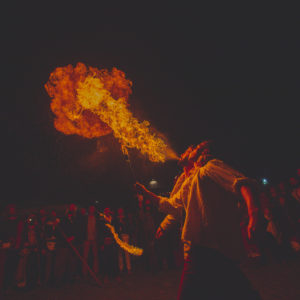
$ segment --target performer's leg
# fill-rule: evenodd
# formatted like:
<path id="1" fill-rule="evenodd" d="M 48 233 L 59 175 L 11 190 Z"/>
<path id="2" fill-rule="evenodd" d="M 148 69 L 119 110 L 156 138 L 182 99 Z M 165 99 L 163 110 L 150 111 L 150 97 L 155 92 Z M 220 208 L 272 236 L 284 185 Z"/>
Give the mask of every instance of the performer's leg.
<path id="1" fill-rule="evenodd" d="M 189 258 L 185 260 L 181 281 L 178 293 L 178 300 L 194 300 L 202 298 L 208 300 L 221 299 L 242 300 L 257 300 L 261 298 L 252 287 L 249 281 L 235 263 L 215 250 L 202 247 L 197 248 L 192 248 Z"/>

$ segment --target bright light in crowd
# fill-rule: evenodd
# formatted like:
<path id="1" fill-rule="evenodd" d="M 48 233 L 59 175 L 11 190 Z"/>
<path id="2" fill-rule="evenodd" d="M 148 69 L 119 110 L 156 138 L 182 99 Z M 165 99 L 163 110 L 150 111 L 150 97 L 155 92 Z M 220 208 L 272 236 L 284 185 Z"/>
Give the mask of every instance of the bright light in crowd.
<path id="1" fill-rule="evenodd" d="M 158 182 L 154 179 L 152 179 L 149 183 L 150 188 L 157 188 L 158 186 Z"/>
<path id="2" fill-rule="evenodd" d="M 262 178 L 262 183 L 263 185 L 267 185 L 268 184 L 268 180 L 266 178 Z"/>

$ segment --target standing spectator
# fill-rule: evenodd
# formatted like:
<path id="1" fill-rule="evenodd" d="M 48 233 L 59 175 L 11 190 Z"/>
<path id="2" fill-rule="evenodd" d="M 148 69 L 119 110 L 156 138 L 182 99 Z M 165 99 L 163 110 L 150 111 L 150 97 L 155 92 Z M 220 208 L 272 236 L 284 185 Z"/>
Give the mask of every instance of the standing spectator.
<path id="1" fill-rule="evenodd" d="M 4 251 L 4 259 L 2 259 L 3 267 L 4 271 L 3 282 L 3 290 L 5 294 L 15 287 L 16 282 L 15 280 L 16 272 L 19 260 L 19 254 L 21 243 L 21 239 L 24 225 L 24 221 L 19 217 L 17 216 L 16 207 L 14 204 L 9 204 L 6 209 L 7 209 L 6 214 L 3 219 L 1 223 L 1 229 L 0 236 L 1 234 L 2 247 Z"/>
<path id="2" fill-rule="evenodd" d="M 282 256 L 285 258 L 289 257 L 292 253 L 291 244 L 290 246 L 290 241 L 292 234 L 292 230 L 288 214 L 288 211 L 285 197 L 272 185 L 269 190 L 270 191 L 271 201 L 272 206 L 271 209 L 271 213 L 274 217 L 273 219 L 276 227 L 279 231 L 280 238 L 278 240 L 280 244 Z"/>
<path id="3" fill-rule="evenodd" d="M 38 227 L 38 223 L 37 219 L 34 214 L 30 214 L 26 220 L 22 236 L 22 240 L 19 254 L 20 256 L 16 277 L 17 285 L 19 288 L 23 288 L 30 289 L 35 287 L 38 283 L 39 274 L 41 266 L 40 261 L 40 239 Z"/>
<path id="4" fill-rule="evenodd" d="M 144 203 L 139 199 L 139 217 L 138 215 L 139 221 L 140 233 L 141 245 L 144 250 L 143 258 L 144 260 L 144 267 L 146 271 L 155 272 L 158 270 L 158 265 L 156 252 L 155 247 L 155 242 L 156 224 L 153 212 L 152 204 L 150 200 L 146 199 Z"/>
<path id="5" fill-rule="evenodd" d="M 76 222 L 77 223 L 76 228 L 76 237 L 75 244 L 76 242 L 76 247 L 81 256 L 83 257 L 84 241 L 85 243 L 86 238 L 86 234 L 87 228 L 86 223 L 87 213 L 85 208 L 83 207 L 81 207 L 77 215 Z M 80 261 L 77 267 L 78 271 L 77 272 L 81 278 L 82 276 L 83 278 L 83 267 L 81 263 Z"/>
<path id="6" fill-rule="evenodd" d="M 295 231 L 296 229 L 295 227 L 299 217 L 299 207 L 297 202 L 293 196 L 291 194 L 290 189 L 284 182 L 280 182 L 279 185 L 279 202 L 290 224 L 291 230 Z"/>
<path id="7" fill-rule="evenodd" d="M 120 236 L 121 240 L 127 243 L 129 243 L 130 239 L 130 233 L 129 222 L 126 216 L 125 217 L 124 209 L 120 207 L 117 211 L 116 228 L 117 231 Z M 132 273 L 131 261 L 130 254 L 126 251 L 125 251 L 120 247 L 118 247 L 118 256 L 119 270 L 121 274 L 124 272 L 124 261 L 125 259 L 127 273 L 130 274 Z"/>
<path id="8" fill-rule="evenodd" d="M 100 235 L 99 228 L 99 219 L 96 215 L 96 209 L 94 205 L 90 205 L 88 209 L 88 214 L 85 219 L 85 226 L 86 230 L 84 243 L 83 246 L 83 258 L 87 263 L 88 261 L 89 253 L 91 248 L 93 255 L 93 266 L 92 268 L 95 274 L 98 274 L 99 270 L 99 241 L 101 237 Z M 87 277 L 88 273 L 88 269 L 84 263 L 82 267 L 82 272 L 84 277 Z"/>
<path id="9" fill-rule="evenodd" d="M 38 284 L 44 284 L 45 276 L 44 278 L 45 272 L 45 266 L 46 258 L 45 260 L 46 233 L 46 229 L 47 217 L 48 219 L 47 213 L 45 209 L 40 209 L 37 218 L 38 225 L 37 225 L 39 240 L 39 254 L 40 258 L 39 259 L 40 264 L 38 278 Z"/>
<path id="10" fill-rule="evenodd" d="M 75 278 L 76 266 L 77 262 L 77 258 L 76 254 L 73 249 L 75 243 L 76 229 L 76 220 L 75 209 L 67 209 L 65 215 L 62 217 L 60 222 L 57 226 L 57 246 L 55 263 L 54 272 L 56 283 L 58 286 L 64 283 L 70 283 L 74 282 Z"/>
<path id="11" fill-rule="evenodd" d="M 47 217 L 44 232 L 44 238 L 42 241 L 42 262 L 43 269 L 42 280 L 42 284 L 46 285 L 50 285 L 54 283 L 54 273 L 55 257 L 56 255 L 58 230 L 57 227 L 60 221 L 55 210 L 52 210 L 49 216 Z"/>
<path id="12" fill-rule="evenodd" d="M 290 177 L 292 178 L 289 178 L 290 190 L 290 192 L 293 198 L 297 200 L 300 206 L 300 177 L 299 179 L 294 177 Z"/>

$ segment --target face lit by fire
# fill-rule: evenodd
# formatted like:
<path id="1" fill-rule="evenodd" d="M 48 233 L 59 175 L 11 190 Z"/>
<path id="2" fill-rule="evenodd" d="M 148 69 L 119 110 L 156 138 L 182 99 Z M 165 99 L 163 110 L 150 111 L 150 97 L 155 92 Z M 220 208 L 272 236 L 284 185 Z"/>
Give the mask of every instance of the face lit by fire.
<path id="1" fill-rule="evenodd" d="M 188 165 L 189 163 L 189 157 L 192 152 L 193 152 L 194 148 L 194 146 L 192 145 L 188 147 L 185 152 L 181 155 L 179 160 L 178 163 L 180 166 L 184 167 Z"/>
<path id="2" fill-rule="evenodd" d="M 192 146 L 188 147 L 186 151 L 182 154 L 179 161 L 179 165 L 181 165 L 183 167 L 191 167 L 196 163 L 201 166 L 201 161 L 202 153 L 204 157 L 205 156 L 208 154 L 209 154 L 209 147 L 210 141 L 205 141 L 195 146 L 197 147 Z"/>

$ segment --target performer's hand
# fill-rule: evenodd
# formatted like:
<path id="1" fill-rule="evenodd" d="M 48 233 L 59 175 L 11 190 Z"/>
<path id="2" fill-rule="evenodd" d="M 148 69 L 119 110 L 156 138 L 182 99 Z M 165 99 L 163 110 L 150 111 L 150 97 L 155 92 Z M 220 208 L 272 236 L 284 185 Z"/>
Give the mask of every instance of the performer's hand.
<path id="1" fill-rule="evenodd" d="M 156 230 L 155 238 L 158 239 L 159 239 L 163 236 L 164 232 L 161 227 L 158 227 L 157 232 Z"/>
<path id="2" fill-rule="evenodd" d="M 135 189 L 137 193 L 141 194 L 142 195 L 147 195 L 148 190 L 146 188 L 144 185 L 138 182 L 136 182 L 134 186 Z"/>

